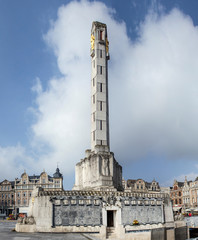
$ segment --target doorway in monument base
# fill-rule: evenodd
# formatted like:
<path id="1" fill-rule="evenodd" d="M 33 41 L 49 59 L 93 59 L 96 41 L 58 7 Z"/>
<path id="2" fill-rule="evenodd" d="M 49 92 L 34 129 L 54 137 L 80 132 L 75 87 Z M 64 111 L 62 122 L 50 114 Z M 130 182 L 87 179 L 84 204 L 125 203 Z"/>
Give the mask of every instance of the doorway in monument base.
<path id="1" fill-rule="evenodd" d="M 115 211 L 109 210 L 107 212 L 107 227 L 114 227 L 114 221 Z"/>

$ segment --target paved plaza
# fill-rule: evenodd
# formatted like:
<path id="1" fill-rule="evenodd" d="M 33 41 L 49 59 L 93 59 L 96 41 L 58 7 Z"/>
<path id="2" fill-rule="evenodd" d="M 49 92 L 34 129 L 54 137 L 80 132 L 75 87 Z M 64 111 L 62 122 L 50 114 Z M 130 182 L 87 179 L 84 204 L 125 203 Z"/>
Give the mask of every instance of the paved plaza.
<path id="1" fill-rule="evenodd" d="M 39 239 L 44 240 L 86 240 L 90 239 L 91 240 L 96 239 L 86 234 L 76 233 L 19 233 L 12 230 L 15 228 L 16 221 L 7 221 L 3 220 L 1 221 L 0 222 L 0 240 L 6 240 L 4 239 L 15 240 L 41 240 Z"/>

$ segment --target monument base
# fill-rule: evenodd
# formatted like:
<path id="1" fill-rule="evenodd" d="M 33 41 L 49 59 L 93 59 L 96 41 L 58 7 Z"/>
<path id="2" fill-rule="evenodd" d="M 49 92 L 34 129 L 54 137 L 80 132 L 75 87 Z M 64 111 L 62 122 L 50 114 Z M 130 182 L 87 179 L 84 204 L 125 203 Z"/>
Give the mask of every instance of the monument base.
<path id="1" fill-rule="evenodd" d="M 73 188 L 73 190 L 88 190 L 90 189 L 100 191 L 109 189 L 109 191 L 114 191 L 118 190 L 121 191 L 122 189 L 122 168 L 115 159 L 113 153 L 111 152 L 99 151 L 104 149 L 102 148 L 98 148 L 98 151 L 92 152 L 90 151 L 92 150 L 86 150 L 86 157 L 83 159 L 78 163 L 76 165 L 75 174 L 76 172 L 75 180 L 75 184 Z"/>
<path id="2" fill-rule="evenodd" d="M 89 191 L 44 191 L 44 189 L 38 188 L 33 191 L 27 218 L 23 219 L 19 219 L 15 229 L 18 232 L 32 232 L 71 233 L 78 232 L 82 234 L 90 234 L 99 239 L 103 240 L 107 239 L 124 240 L 151 240 L 155 239 L 168 240 L 175 240 L 174 236 L 175 230 L 171 201 L 166 194 L 158 193 L 140 193 L 136 192 L 132 193 L 121 192 Z M 139 224 L 134 224 L 134 220 Z M 185 225 L 180 225 L 180 227 L 185 227 Z M 177 235 L 179 230 L 181 229 L 177 229 Z"/>

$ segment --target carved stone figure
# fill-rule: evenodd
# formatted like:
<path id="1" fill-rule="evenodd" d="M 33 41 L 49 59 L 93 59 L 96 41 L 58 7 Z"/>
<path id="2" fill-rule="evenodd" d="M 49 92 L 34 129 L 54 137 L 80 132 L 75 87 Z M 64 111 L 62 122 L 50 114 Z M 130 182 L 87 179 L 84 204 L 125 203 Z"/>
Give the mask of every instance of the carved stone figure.
<path id="1" fill-rule="evenodd" d="M 103 164 L 102 173 L 104 176 L 109 176 L 109 160 L 104 158 L 103 160 Z"/>

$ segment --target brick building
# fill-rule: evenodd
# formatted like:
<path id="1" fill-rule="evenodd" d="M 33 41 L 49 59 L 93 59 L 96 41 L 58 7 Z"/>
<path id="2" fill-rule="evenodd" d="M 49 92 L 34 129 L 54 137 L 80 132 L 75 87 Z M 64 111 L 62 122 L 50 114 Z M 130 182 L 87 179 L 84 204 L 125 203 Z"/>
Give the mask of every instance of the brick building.
<path id="1" fill-rule="evenodd" d="M 174 183 L 172 188 L 170 192 L 170 196 L 172 201 L 173 209 L 175 211 L 180 211 L 181 207 L 182 209 L 183 203 L 183 196 L 182 189 L 184 185 L 184 182 L 179 182 L 176 180 L 174 180 Z"/>

